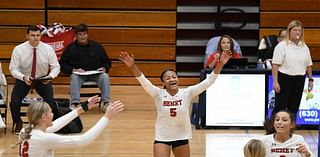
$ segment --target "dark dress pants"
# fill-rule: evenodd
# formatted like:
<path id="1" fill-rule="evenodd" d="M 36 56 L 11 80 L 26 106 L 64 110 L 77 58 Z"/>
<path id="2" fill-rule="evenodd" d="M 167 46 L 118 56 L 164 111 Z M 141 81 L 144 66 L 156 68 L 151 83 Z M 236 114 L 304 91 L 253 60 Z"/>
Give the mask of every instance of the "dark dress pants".
<path id="1" fill-rule="evenodd" d="M 20 113 L 22 102 L 22 101 L 26 96 L 30 90 L 31 89 L 29 85 L 28 85 L 23 81 L 16 79 L 15 84 L 12 91 L 11 98 L 10 106 L 12 118 L 14 124 L 21 123 L 22 121 L 20 117 Z M 58 111 L 53 96 L 53 90 L 51 82 L 47 84 L 43 84 L 43 83 L 39 81 L 35 81 L 37 82 L 34 82 L 34 88 L 39 95 L 43 98 L 45 102 L 47 102 L 50 106 L 54 115 L 54 119 L 56 119 Z"/>
<path id="2" fill-rule="evenodd" d="M 305 76 L 290 76 L 279 72 L 278 77 L 278 81 L 280 85 L 280 92 L 275 94 L 275 108 L 273 109 L 272 116 L 276 113 L 281 110 L 287 110 L 291 112 L 292 112 L 292 114 L 296 115 L 299 109 L 301 99 L 303 92 L 305 80 Z"/>

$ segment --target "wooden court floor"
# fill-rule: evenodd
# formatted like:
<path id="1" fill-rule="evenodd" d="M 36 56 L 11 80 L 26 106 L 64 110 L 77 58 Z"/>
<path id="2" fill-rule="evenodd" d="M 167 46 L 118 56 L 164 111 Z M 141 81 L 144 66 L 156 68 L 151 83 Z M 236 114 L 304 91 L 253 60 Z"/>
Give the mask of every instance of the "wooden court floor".
<path id="1" fill-rule="evenodd" d="M 126 109 L 111 121 L 99 137 L 91 144 L 89 146 L 73 148 L 63 148 L 55 149 L 55 156 L 58 157 L 116 157 L 152 157 L 152 152 L 154 136 L 154 124 L 156 116 L 153 101 L 150 96 L 147 95 L 140 86 L 111 86 L 111 96 L 113 101 L 120 99 L 126 105 Z M 193 138 L 190 142 L 191 152 L 191 157 L 229 157 L 242 156 L 242 150 L 244 143 L 250 139 L 262 136 L 264 132 L 263 130 L 251 129 L 202 129 L 198 130 L 193 127 Z M 4 134 L 0 129 L 0 157 L 14 157 L 18 156 L 17 149 L 11 149 L 11 145 L 15 143 L 18 137 L 15 135 L 11 134 L 11 117 L 9 119 L 7 134 Z M 315 156 L 317 156 L 318 150 L 318 130 L 296 130 L 296 133 L 304 136 Z M 81 118 L 84 125 L 84 130 L 88 130 L 103 114 L 98 108 L 81 115 Z M 59 97 L 66 97 L 65 91 L 66 91 L 65 87 L 59 87 L 55 87 L 55 95 Z"/>

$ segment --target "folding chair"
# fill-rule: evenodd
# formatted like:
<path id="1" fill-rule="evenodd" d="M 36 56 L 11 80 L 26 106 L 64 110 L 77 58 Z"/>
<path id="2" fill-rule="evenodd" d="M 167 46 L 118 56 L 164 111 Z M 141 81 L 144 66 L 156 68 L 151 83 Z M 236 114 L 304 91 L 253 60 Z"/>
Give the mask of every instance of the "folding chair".
<path id="1" fill-rule="evenodd" d="M 91 97 L 97 95 L 101 96 L 101 93 L 99 88 L 98 87 L 97 83 L 93 81 L 87 81 L 83 83 L 80 90 L 80 98 L 84 98 Z M 101 107 L 101 103 L 100 102 L 99 108 Z"/>

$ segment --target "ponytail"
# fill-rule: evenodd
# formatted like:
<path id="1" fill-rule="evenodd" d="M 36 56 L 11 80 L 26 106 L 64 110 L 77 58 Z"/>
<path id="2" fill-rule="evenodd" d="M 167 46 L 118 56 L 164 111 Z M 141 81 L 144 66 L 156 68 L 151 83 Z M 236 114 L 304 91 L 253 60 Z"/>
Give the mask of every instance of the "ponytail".
<path id="1" fill-rule="evenodd" d="M 19 139 L 18 140 L 12 147 L 12 148 L 16 148 L 19 144 L 20 145 L 25 141 L 29 140 L 31 136 L 30 134 L 31 130 L 32 132 L 33 126 L 30 122 L 26 127 L 22 129 L 19 135 Z"/>
<path id="2" fill-rule="evenodd" d="M 19 138 L 21 138 L 23 140 L 29 140 L 31 136 L 30 134 L 31 130 L 32 132 L 33 126 L 30 122 L 27 126 L 28 127 L 25 127 L 23 132 L 20 133 Z"/>

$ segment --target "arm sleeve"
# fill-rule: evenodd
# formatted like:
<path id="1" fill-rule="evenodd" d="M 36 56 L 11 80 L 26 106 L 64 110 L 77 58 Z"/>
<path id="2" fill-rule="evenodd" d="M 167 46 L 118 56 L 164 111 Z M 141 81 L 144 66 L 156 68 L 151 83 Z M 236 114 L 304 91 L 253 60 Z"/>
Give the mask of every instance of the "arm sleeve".
<path id="1" fill-rule="evenodd" d="M 17 47 L 16 49 L 15 47 L 12 53 L 11 59 L 9 67 L 10 72 L 13 77 L 22 81 L 24 81 L 23 78 L 24 74 L 19 71 L 20 63 L 20 55 L 18 53 Z"/>
<path id="2" fill-rule="evenodd" d="M 71 48 L 73 43 L 72 43 L 68 46 L 67 47 L 62 54 L 59 63 L 60 61 L 60 64 L 62 72 L 63 72 L 67 74 L 72 74 L 73 68 L 75 67 L 72 67 L 69 63 L 69 62 L 71 58 Z"/>
<path id="3" fill-rule="evenodd" d="M 260 41 L 258 48 L 258 50 L 263 50 L 267 48 L 266 45 L 265 40 L 263 37 Z"/>
<path id="4" fill-rule="evenodd" d="M 149 80 L 145 78 L 144 74 L 142 74 L 138 77 L 135 78 L 138 80 L 138 81 L 142 86 L 147 93 L 153 97 L 155 97 L 160 89 L 152 84 Z"/>
<path id="5" fill-rule="evenodd" d="M 274 54 L 272 59 L 272 63 L 275 64 L 277 64 L 282 65 L 285 55 L 285 49 L 283 43 L 281 43 L 277 45 L 274 50 Z"/>
<path id="6" fill-rule="evenodd" d="M 2 66 L 0 61 L 0 91 L 1 89 L 1 85 L 7 85 L 6 77 L 5 76 L 2 70 Z"/>
<path id="7" fill-rule="evenodd" d="M 59 75 L 60 71 L 60 66 L 56 55 L 55 52 L 51 46 L 48 46 L 48 51 L 49 51 L 48 55 L 50 70 L 49 76 L 53 77 L 51 78 L 55 78 Z"/>
<path id="8" fill-rule="evenodd" d="M 109 121 L 108 118 L 104 117 L 102 117 L 94 126 L 85 133 L 81 135 L 70 135 L 64 136 L 66 135 L 60 135 L 52 133 L 47 134 L 46 138 L 47 142 L 47 148 L 53 148 L 64 147 L 62 148 L 69 147 L 73 147 L 84 146 L 89 144 L 98 137 L 103 130 L 107 125 Z"/>
<path id="9" fill-rule="evenodd" d="M 0 61 L 0 74 L 4 73 L 2 71 L 2 65 Z"/>
<path id="10" fill-rule="evenodd" d="M 64 126 L 68 124 L 74 119 L 80 115 L 78 114 L 77 110 L 73 110 L 67 114 L 63 115 L 65 116 L 60 117 L 54 121 L 53 120 L 53 125 L 47 128 L 46 132 L 51 133 L 55 132 L 59 130 L 64 127 Z"/>
<path id="11" fill-rule="evenodd" d="M 306 46 L 308 54 L 307 53 L 309 60 L 307 64 L 307 66 L 312 66 L 313 65 L 312 58 L 310 53 L 310 49 Z"/>
<path id="12" fill-rule="evenodd" d="M 213 70 L 207 77 L 206 79 L 195 85 L 188 87 L 187 89 L 191 91 L 191 95 L 192 99 L 193 97 L 198 95 L 208 88 L 209 86 L 213 84 L 218 76 L 218 74 L 215 74 Z"/>

